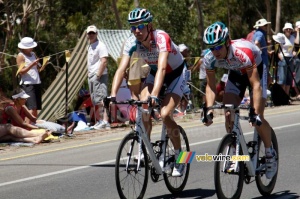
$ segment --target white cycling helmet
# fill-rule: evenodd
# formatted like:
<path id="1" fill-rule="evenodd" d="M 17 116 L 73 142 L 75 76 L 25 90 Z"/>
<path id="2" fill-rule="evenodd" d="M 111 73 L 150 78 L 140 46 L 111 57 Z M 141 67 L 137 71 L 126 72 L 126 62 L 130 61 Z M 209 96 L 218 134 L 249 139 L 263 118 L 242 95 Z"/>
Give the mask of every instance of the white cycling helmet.
<path id="1" fill-rule="evenodd" d="M 136 8 L 130 12 L 128 16 L 128 21 L 130 24 L 135 23 L 141 22 L 145 22 L 147 23 L 152 22 L 153 15 L 152 17 L 151 13 L 146 9 L 142 8 Z"/>
<path id="2" fill-rule="evenodd" d="M 220 22 L 216 22 L 214 23 L 205 29 L 203 40 L 204 42 L 209 48 L 212 47 L 217 46 L 226 40 L 228 37 L 229 36 L 228 29 L 225 25 L 224 23 Z"/>

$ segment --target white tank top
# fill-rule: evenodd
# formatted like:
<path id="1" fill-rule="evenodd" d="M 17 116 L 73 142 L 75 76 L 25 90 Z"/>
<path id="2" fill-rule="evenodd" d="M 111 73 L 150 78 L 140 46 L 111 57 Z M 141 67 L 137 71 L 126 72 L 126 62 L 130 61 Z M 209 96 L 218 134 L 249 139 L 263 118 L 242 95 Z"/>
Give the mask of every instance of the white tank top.
<path id="1" fill-rule="evenodd" d="M 41 82 L 39 74 L 37 67 L 37 65 L 35 65 L 26 73 L 21 75 L 21 78 L 20 85 L 25 84 L 41 84 Z M 27 56 L 21 52 L 19 54 L 23 55 L 25 59 L 25 64 L 24 68 L 28 67 L 30 64 L 36 60 L 36 57 L 34 53 L 32 52 L 31 51 L 31 56 Z"/>

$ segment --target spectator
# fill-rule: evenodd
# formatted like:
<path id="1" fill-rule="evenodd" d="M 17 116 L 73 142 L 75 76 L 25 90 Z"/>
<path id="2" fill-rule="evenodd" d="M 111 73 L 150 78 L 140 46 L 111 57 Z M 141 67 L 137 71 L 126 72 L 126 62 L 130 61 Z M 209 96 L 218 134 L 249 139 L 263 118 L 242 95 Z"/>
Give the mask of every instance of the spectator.
<path id="1" fill-rule="evenodd" d="M 140 57 L 138 53 L 135 52 L 134 51 L 130 60 L 130 64 L 127 70 L 126 71 L 126 76 L 128 88 L 130 89 L 130 91 L 132 99 L 138 100 L 142 85 L 150 70 L 150 68 L 148 64 Z M 123 49 L 124 45 L 123 45 L 121 53 L 123 52 Z"/>
<path id="2" fill-rule="evenodd" d="M 126 69 L 125 76 L 119 89 L 117 93 L 116 99 L 119 101 L 127 100 L 131 98 L 135 100 L 140 100 L 140 95 L 141 89 L 145 79 L 150 71 L 150 67 L 138 53 L 134 52 L 130 58 L 130 62 L 128 68 Z M 118 104 L 118 105 L 111 104 L 111 109 L 113 113 L 112 116 L 116 116 L 114 117 L 119 119 L 116 120 L 123 122 L 127 120 L 131 123 L 135 123 L 136 110 L 137 110 L 135 106 L 130 106 Z M 119 66 L 121 59 L 125 43 L 124 41 L 120 54 L 120 58 L 118 64 Z M 128 91 L 129 88 L 129 93 Z"/>
<path id="3" fill-rule="evenodd" d="M 96 129 L 110 129 L 110 125 L 108 121 L 108 117 L 106 111 L 103 107 L 103 100 L 107 95 L 108 74 L 107 73 L 107 63 L 108 51 L 105 44 L 97 39 L 97 30 L 96 26 L 92 25 L 88 26 L 86 31 L 89 42 L 88 52 L 87 57 L 88 81 L 91 99 L 94 107 L 99 104 L 99 109 L 96 109 L 95 112 L 96 118 L 99 119 L 92 128 Z M 102 117 L 102 121 L 99 117 L 97 118 L 98 112 Z"/>
<path id="4" fill-rule="evenodd" d="M 285 23 L 285 25 L 283 29 L 284 34 L 280 33 L 276 34 L 278 35 L 273 35 L 273 39 L 279 43 L 281 47 L 282 51 L 283 52 L 278 52 L 279 61 L 278 64 L 278 74 L 279 78 L 278 83 L 283 89 L 288 96 L 289 96 L 289 91 L 293 81 L 292 74 L 293 68 L 294 68 L 292 63 L 293 57 L 297 54 L 295 53 L 297 52 L 293 51 L 294 47 L 295 38 L 292 34 L 293 28 L 291 23 Z"/>
<path id="5" fill-rule="evenodd" d="M 267 34 L 268 24 L 271 24 L 271 22 L 267 22 L 266 19 L 259 19 L 254 26 L 255 29 L 256 27 L 256 30 L 253 36 L 252 40 L 255 44 L 256 45 L 261 49 L 261 54 L 263 61 L 263 62 L 269 69 L 268 59 L 267 40 L 266 36 Z"/>
<path id="6" fill-rule="evenodd" d="M 40 67 L 39 59 L 33 51 L 33 50 L 37 45 L 37 44 L 32 38 L 28 37 L 23 37 L 18 45 L 18 47 L 20 51 L 16 58 L 17 64 L 19 68 L 19 74 L 21 75 L 21 79 L 20 83 L 21 87 L 30 97 L 27 99 L 26 103 L 27 109 L 28 107 L 30 113 L 35 117 L 38 115 L 37 110 L 41 110 L 42 106 L 41 95 L 41 79 L 40 79 L 38 67 Z M 26 122 L 29 123 L 29 119 L 27 117 Z"/>
<path id="7" fill-rule="evenodd" d="M 22 142 L 35 143 L 39 143 L 43 141 L 46 138 L 51 135 L 51 131 L 47 130 L 42 130 L 45 131 L 41 134 L 37 134 L 36 132 L 29 131 L 19 127 L 14 126 L 10 124 L 1 124 L 0 127 L 0 141 L 2 142 L 9 141 Z"/>
<path id="8" fill-rule="evenodd" d="M 193 97 L 191 86 L 187 83 L 190 82 L 191 84 L 191 70 L 192 66 L 189 66 L 186 62 L 187 66 L 186 77 L 186 84 L 184 87 L 183 91 L 183 95 L 177 107 L 178 110 L 183 113 L 186 114 L 186 110 L 188 106 L 188 105 L 192 106 L 192 101 L 191 103 L 192 95 Z M 190 52 L 188 47 L 184 44 L 179 44 L 178 47 L 180 52 L 184 58 L 187 63 L 190 59 Z"/>
<path id="9" fill-rule="evenodd" d="M 11 123 L 12 125 L 20 127 L 28 130 L 37 129 L 38 129 L 38 127 L 34 125 L 32 125 L 32 123 L 36 123 L 37 118 L 32 114 L 31 113 L 26 106 L 25 107 L 26 101 L 31 97 L 27 94 L 26 94 L 24 90 L 18 88 L 13 91 L 12 100 L 13 98 L 13 103 L 10 103 L 5 106 L 2 115 L 2 124 L 4 124 Z M 27 117 L 30 121 L 29 123 L 25 122 L 25 117 Z"/>
<path id="10" fill-rule="evenodd" d="M 299 100 L 300 100 L 300 94 L 298 89 L 300 84 L 300 57 L 299 50 L 300 52 L 299 39 L 300 25 L 300 21 L 297 21 L 295 25 L 295 35 L 294 33 L 295 39 L 295 44 L 298 44 L 296 45 L 295 46 L 295 50 L 297 53 L 294 60 L 295 72 L 295 85 L 296 99 Z"/>
<path id="11" fill-rule="evenodd" d="M 62 128 L 64 131 L 64 127 L 55 123 L 39 120 L 33 115 L 32 115 L 28 109 L 25 104 L 27 99 L 31 96 L 26 94 L 24 90 L 18 88 L 13 91 L 13 97 L 12 95 L 13 103 L 8 103 L 5 105 L 1 115 L 1 123 L 4 124 L 10 123 L 14 126 L 20 127 L 25 129 L 28 130 L 35 130 L 41 128 L 49 129 L 54 132 L 58 131 Z M 68 127 L 68 131 L 67 132 L 71 131 L 74 125 L 72 125 Z M 25 118 L 27 118 L 31 121 L 29 123 L 25 122 Z"/>
<path id="12" fill-rule="evenodd" d="M 201 57 L 197 63 L 193 66 L 192 72 L 197 71 L 195 70 L 199 70 L 200 89 L 200 90 L 202 97 L 202 103 L 206 102 L 205 101 L 205 91 L 207 83 L 206 76 L 206 72 L 205 68 L 203 64 L 203 59 L 204 55 L 208 52 L 208 49 L 204 49 L 206 50 L 202 50 Z"/>
<path id="13" fill-rule="evenodd" d="M 246 39 L 247 40 L 251 42 L 252 42 L 253 36 L 255 32 L 255 30 L 253 30 L 247 34 Z"/>
<path id="14" fill-rule="evenodd" d="M 217 84 L 216 89 L 216 101 L 221 102 L 223 102 L 223 98 L 225 90 L 225 86 L 228 78 L 228 74 L 223 74 L 223 75 L 219 83 Z"/>

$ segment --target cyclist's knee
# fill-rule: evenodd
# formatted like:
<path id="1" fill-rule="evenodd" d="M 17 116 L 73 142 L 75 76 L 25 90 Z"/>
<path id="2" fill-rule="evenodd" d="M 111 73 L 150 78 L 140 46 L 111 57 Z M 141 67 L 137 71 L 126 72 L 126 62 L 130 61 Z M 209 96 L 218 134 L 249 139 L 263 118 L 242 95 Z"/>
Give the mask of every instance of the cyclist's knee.
<path id="1" fill-rule="evenodd" d="M 163 121 L 167 120 L 171 118 L 170 114 L 166 109 L 162 109 L 160 113 L 161 117 Z"/>

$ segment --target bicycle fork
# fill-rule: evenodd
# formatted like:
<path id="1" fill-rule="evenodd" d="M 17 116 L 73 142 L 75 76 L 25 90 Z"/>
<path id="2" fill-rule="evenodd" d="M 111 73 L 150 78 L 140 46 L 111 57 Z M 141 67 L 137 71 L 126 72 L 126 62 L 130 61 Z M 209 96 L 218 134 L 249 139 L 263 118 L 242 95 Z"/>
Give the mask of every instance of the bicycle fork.
<path id="1" fill-rule="evenodd" d="M 157 174 L 161 175 L 162 174 L 162 170 L 157 159 L 155 155 L 151 144 L 149 139 L 148 138 L 147 133 L 142 133 L 146 131 L 142 121 L 142 112 L 144 112 L 148 114 L 150 114 L 148 110 L 142 110 L 142 107 L 139 107 L 137 112 L 136 123 L 137 124 L 142 124 L 140 125 L 135 125 L 135 129 L 139 136 L 139 146 L 138 159 L 137 170 L 141 169 L 140 168 L 140 162 L 142 151 L 142 143 L 144 143 L 146 148 L 146 150 L 150 157 L 150 160 L 152 160 L 152 163 L 156 170 Z M 146 155 L 147 154 L 144 154 L 144 158 L 147 158 Z M 147 166 L 149 165 L 144 165 Z"/>
<path id="2" fill-rule="evenodd" d="M 241 127 L 239 121 L 239 113 L 236 113 L 235 115 L 235 119 L 234 124 L 239 124 L 234 126 L 232 131 L 236 134 L 236 155 L 239 156 L 240 154 L 240 148 L 241 146 L 242 154 L 249 157 L 250 159 L 250 156 L 246 142 L 244 137 L 242 134 Z M 251 157 L 250 161 L 245 161 L 246 166 L 248 169 L 248 175 L 252 177 L 254 177 L 256 172 L 257 160 L 257 154 L 258 148 L 257 144 L 256 144 L 253 151 L 255 154 Z M 254 134 L 253 141 L 258 141 L 258 135 L 256 130 L 255 128 Z M 235 171 L 237 171 L 237 165 L 239 164 L 235 164 L 234 172 Z"/>

